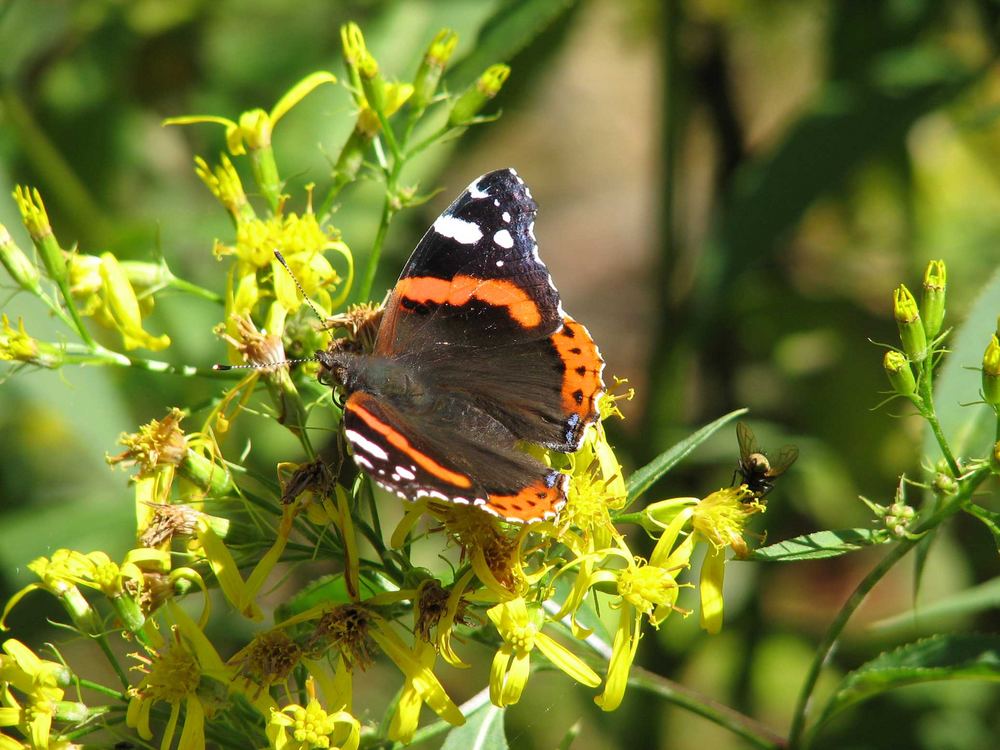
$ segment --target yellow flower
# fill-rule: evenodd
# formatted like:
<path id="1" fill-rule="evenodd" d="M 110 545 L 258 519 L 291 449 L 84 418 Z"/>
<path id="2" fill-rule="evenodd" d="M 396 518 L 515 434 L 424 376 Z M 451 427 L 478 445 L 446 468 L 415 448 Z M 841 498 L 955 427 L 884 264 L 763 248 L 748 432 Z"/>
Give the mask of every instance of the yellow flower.
<path id="1" fill-rule="evenodd" d="M 273 750 L 311 750 L 315 749 L 334 750 L 357 750 L 360 743 L 360 722 L 346 710 L 326 711 L 317 698 L 313 679 L 309 678 L 305 685 L 309 703 L 304 707 L 294 703 L 272 712 L 266 731 Z"/>
<path id="2" fill-rule="evenodd" d="M 193 115 L 165 119 L 163 125 L 183 125 L 201 123 L 215 123 L 225 126 L 227 146 L 233 155 L 244 155 L 248 148 L 252 151 L 270 147 L 273 128 L 282 117 L 317 87 L 325 83 L 336 83 L 336 77 L 330 72 L 318 71 L 308 75 L 295 84 L 275 105 L 269 113 L 261 109 L 250 110 L 241 114 L 238 123 L 224 117 L 207 115 Z"/>
<path id="3" fill-rule="evenodd" d="M 18 318 L 18 329 L 12 328 L 7 315 L 3 314 L 0 318 L 1 327 L 0 332 L 0 360 L 28 362 L 36 362 L 39 354 L 39 345 L 37 341 L 27 334 L 24 325 L 23 319 Z M 36 363 L 46 366 L 41 362 Z"/>
<path id="4" fill-rule="evenodd" d="M 92 281 L 81 270 L 80 261 L 72 259 L 85 256 L 71 256 L 71 263 L 76 283 L 74 287 L 74 294 L 88 294 L 82 312 L 93 315 L 95 320 L 103 326 L 118 331 L 122 336 L 125 349 L 144 348 L 157 351 L 167 348 L 170 344 L 170 339 L 166 334 L 154 336 L 143 329 L 142 324 L 143 308 L 125 270 L 113 254 L 104 252 L 95 263 L 89 261 L 85 266 L 91 274 L 95 270 L 100 279 L 100 288 L 90 294 Z M 147 313 L 152 304 L 153 297 L 148 295 L 143 297 Z"/>
<path id="5" fill-rule="evenodd" d="M 67 668 L 62 664 L 41 659 L 22 643 L 10 638 L 3 645 L 0 657 L 0 727 L 10 726 L 15 727 L 30 740 L 32 748 L 49 748 L 55 744 L 50 737 L 52 722 L 59 704 L 64 694 L 64 687 L 70 684 L 72 676 Z M 12 690 L 16 690 L 23 700 L 18 700 Z"/>
<path id="6" fill-rule="evenodd" d="M 518 702 L 530 674 L 530 653 L 536 647 L 555 666 L 577 681 L 590 687 L 597 687 L 601 681 L 600 677 L 578 657 L 566 648 L 542 632 L 540 619 L 543 615 L 539 607 L 530 612 L 524 598 L 518 597 L 492 607 L 487 613 L 504 642 L 493 659 L 490 677 L 490 697 L 495 706 L 502 707 L 512 705 Z"/>
<path id="7" fill-rule="evenodd" d="M 390 625 L 380 619 L 370 631 L 371 637 L 403 674 L 405 679 L 401 701 L 390 727 L 390 737 L 408 741 L 416 727 L 421 705 L 425 703 L 441 718 L 455 726 L 465 724 L 465 718 L 439 682 L 432 669 L 436 654 L 433 648 L 418 639 L 413 648 L 408 647 L 392 629 Z"/>
<path id="8" fill-rule="evenodd" d="M 35 590 L 44 590 L 59 598 L 76 625 L 81 631 L 90 634 L 99 632 L 95 613 L 75 583 L 75 579 L 82 571 L 81 560 L 83 556 L 76 552 L 66 549 L 57 549 L 50 558 L 40 557 L 28 564 L 28 568 L 41 579 L 41 583 L 30 584 L 13 595 L 5 606 L 3 615 L 0 619 L 0 628 L 6 629 L 5 622 L 6 618 L 15 605 L 26 595 Z"/>
<path id="9" fill-rule="evenodd" d="M 749 551 L 743 534 L 746 524 L 751 516 L 766 509 L 745 486 L 733 488 L 724 488 L 701 500 L 692 510 L 692 522 L 695 540 L 707 542 L 708 548 L 701 570 L 699 587 L 701 602 L 700 625 L 709 633 L 717 633 L 721 629 L 723 618 L 723 592 L 725 553 L 727 547 L 732 548 L 737 556 L 744 557 Z"/>
<path id="10" fill-rule="evenodd" d="M 617 577 L 620 600 L 611 606 L 620 608 L 619 621 L 614 638 L 604 692 L 594 700 L 605 711 L 615 710 L 621 703 L 641 636 L 642 619 L 645 615 L 654 627 L 658 627 L 676 606 L 679 587 L 675 578 L 678 571 L 688 565 L 692 549 L 689 536 L 678 543 L 681 531 L 691 519 L 691 508 L 683 508 L 664 530 L 647 562 L 635 558 L 619 536 L 619 548 L 605 550 L 609 555 L 621 557 L 627 562 L 626 567 L 620 571 L 602 570 L 595 573 L 592 580 L 596 583 L 607 582 Z"/>
<path id="11" fill-rule="evenodd" d="M 220 163 L 213 170 L 202 157 L 195 157 L 195 173 L 206 185 L 212 193 L 228 211 L 236 222 L 251 220 L 255 218 L 255 213 L 245 193 L 237 171 L 229 158 L 224 153 L 220 159 Z"/>
<path id="12" fill-rule="evenodd" d="M 138 730 L 139 736 L 148 741 L 154 737 L 149 721 L 152 707 L 158 701 L 170 704 L 170 714 L 160 746 L 164 750 L 171 747 L 182 705 L 185 709 L 184 723 L 178 745 L 179 750 L 196 750 L 205 746 L 204 725 L 206 713 L 211 714 L 215 707 L 214 703 L 202 697 L 202 690 L 207 695 L 211 693 L 205 680 L 228 685 L 231 678 L 231 670 L 227 668 L 205 635 L 180 607 L 171 602 L 166 605 L 174 622 L 171 641 L 155 650 L 147 647 L 149 655 L 131 654 L 141 664 L 134 668 L 146 674 L 140 683 L 129 691 L 131 697 L 126 714 L 126 725 Z"/>

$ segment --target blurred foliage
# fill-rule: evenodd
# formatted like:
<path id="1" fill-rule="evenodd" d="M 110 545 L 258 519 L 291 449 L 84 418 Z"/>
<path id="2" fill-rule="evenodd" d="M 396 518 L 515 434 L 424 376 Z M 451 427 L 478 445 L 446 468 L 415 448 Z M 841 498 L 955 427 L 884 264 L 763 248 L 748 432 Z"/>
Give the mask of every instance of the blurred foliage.
<path id="1" fill-rule="evenodd" d="M 410 183 L 464 185 L 479 164 L 516 165 L 531 179 L 560 148 L 591 169 L 555 175 L 542 209 L 602 192 L 600 174 L 622 169 L 618 143 L 564 139 L 571 122 L 593 123 L 624 116 L 623 136 L 648 140 L 656 163 L 627 163 L 633 173 L 655 175 L 654 237 L 630 236 L 647 250 L 645 272 L 626 279 L 612 256 L 591 296 L 588 322 L 633 297 L 651 300 L 647 315 L 636 321 L 644 350 L 608 369 L 639 384 L 644 404 L 617 437 L 623 459 L 640 466 L 698 425 L 747 405 L 764 447 L 796 442 L 802 458 L 773 494 L 765 522 L 771 540 L 867 522 L 859 492 L 889 503 L 900 472 L 920 477 L 920 423 L 896 404 L 871 412 L 886 387 L 875 342 L 893 339 L 890 288 L 916 278 L 929 257 L 949 262 L 949 320 L 970 319 L 942 376 L 939 402 L 946 430 L 963 412 L 951 384 L 976 366 L 1000 305 L 1000 284 L 984 285 L 1000 262 L 1000 5 L 990 1 L 682 0 L 583 3 L 480 0 L 381 2 L 145 0 L 7 1 L 0 12 L 0 185 L 36 184 L 46 196 L 56 233 L 125 259 L 154 260 L 162 251 L 186 279 L 210 279 L 212 240 L 225 232 L 224 220 L 191 170 L 190 154 L 219 152 L 225 144 L 216 129 L 162 129 L 162 118 L 192 112 L 236 113 L 269 102 L 310 69 L 340 70 L 337 27 L 349 18 L 362 24 L 376 57 L 401 74 L 437 28 L 450 25 L 462 39 L 449 86 L 457 91 L 489 61 L 511 60 L 516 74 L 497 102 L 508 113 L 495 127 L 422 157 L 404 177 Z M 122 476 L 107 472 L 103 458 L 121 432 L 160 414 L 165 404 L 209 400 L 214 389 L 199 380 L 82 369 L 7 379 L 0 393 L 0 600 L 28 580 L 23 563 L 61 545 L 122 552 L 131 527 Z M 815 641 L 877 552 L 794 566 L 731 566 L 725 635 L 709 637 L 680 620 L 642 643 L 640 662 L 783 729 Z M 843 711 L 821 737 L 821 747 L 991 748 L 1000 732 L 997 692 L 975 684 L 911 687 Z M 552 747 L 582 711 L 583 729 L 572 747 L 738 747 L 734 738 L 651 695 L 633 691 L 617 715 L 599 715 L 584 694 L 548 693 L 537 684 L 507 716 L 508 735 L 515 747 Z M 869 626 L 912 607 L 913 582 L 901 569 L 881 584 L 842 641 L 829 670 L 834 678 L 902 640 L 941 630 L 998 630 L 997 606 L 908 617 L 887 631 Z M 351 101 L 345 90 L 327 86 L 283 121 L 275 146 L 297 189 L 315 178 L 316 150 L 334 156 L 349 133 Z M 918 601 L 929 603 L 996 576 L 997 550 L 982 524 L 964 517 L 937 536 L 927 554 Z M 166 301 L 155 311 L 153 327 L 172 336 L 172 362 L 204 366 L 225 356 L 216 340 L 205 335 L 213 309 Z M 728 483 L 737 456 L 733 435 L 717 436 L 655 489 L 663 497 Z M 359 255 L 373 240 L 379 192 L 362 186 L 337 222 Z M 608 70 L 588 81 L 603 106 L 567 110 L 558 75 L 597 57 Z M 614 66 L 636 53 L 660 88 L 631 97 L 615 89 Z M 288 438 L 266 428 L 247 435 L 258 470 L 284 456 Z M 386 253 L 401 261 L 436 209 L 393 225 Z M 6 313 L 43 321 L 44 311 L 24 294 L 3 302 Z M 619 102 L 653 97 L 660 115 L 649 120 L 619 110 Z M 36 644 L 52 634 L 18 631 L 45 611 L 17 610 L 13 632 Z M 549 22 L 536 36 L 519 33 L 516 25 L 545 12 Z M 534 153 L 514 150 L 524 127 L 539 128 Z M 13 201 L 0 199 L 0 223 L 19 225 Z M 573 251 L 594 262 L 610 248 L 586 246 Z M 392 260 L 383 263 L 379 289 L 392 279 Z"/>

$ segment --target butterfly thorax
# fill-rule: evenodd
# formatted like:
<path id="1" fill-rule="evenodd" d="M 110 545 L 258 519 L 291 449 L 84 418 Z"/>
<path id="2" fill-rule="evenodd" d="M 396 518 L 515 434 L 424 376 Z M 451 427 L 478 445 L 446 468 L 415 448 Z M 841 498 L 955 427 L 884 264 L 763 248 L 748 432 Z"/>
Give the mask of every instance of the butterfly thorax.
<path id="1" fill-rule="evenodd" d="M 431 398 L 421 379 L 417 377 L 414 370 L 394 358 L 343 351 L 333 352 L 318 352 L 317 356 L 324 370 L 320 377 L 323 381 L 342 388 L 346 395 L 361 391 L 396 402 L 405 402 L 416 408 L 427 404 Z"/>

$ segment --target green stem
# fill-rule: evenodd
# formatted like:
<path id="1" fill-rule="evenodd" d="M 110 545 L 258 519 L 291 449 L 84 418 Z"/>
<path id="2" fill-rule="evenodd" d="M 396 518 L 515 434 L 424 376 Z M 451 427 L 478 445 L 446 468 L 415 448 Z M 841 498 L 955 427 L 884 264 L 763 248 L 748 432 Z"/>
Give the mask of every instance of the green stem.
<path id="1" fill-rule="evenodd" d="M 73 343 L 68 343 L 62 349 L 62 364 L 89 365 L 87 364 L 133 367 L 152 372 L 190 377 L 194 376 L 230 379 L 242 378 L 244 374 L 241 370 L 220 371 L 184 365 L 179 366 L 163 361 L 135 357 L 107 349 L 95 343 L 91 348 Z"/>
<path id="2" fill-rule="evenodd" d="M 125 671 L 116 658 L 108 643 L 105 635 L 101 633 L 92 636 L 99 646 L 113 668 L 122 684 L 123 688 L 126 690 L 131 686 Z"/>
<path id="3" fill-rule="evenodd" d="M 818 646 L 799 695 L 789 735 L 789 746 L 799 747 L 804 733 L 809 705 L 821 671 L 846 624 L 867 595 L 889 570 L 917 544 L 924 533 L 936 527 L 943 521 L 960 510 L 965 500 L 969 498 L 978 486 L 990 473 L 989 467 L 981 467 L 960 481 L 959 491 L 914 529 L 912 538 L 903 539 L 873 568 L 857 586 L 836 616 Z"/>
<path id="4" fill-rule="evenodd" d="M 932 358 L 928 355 L 922 364 L 919 388 L 921 403 L 919 407 L 922 415 L 928 422 L 945 459 L 952 473 L 953 477 L 958 478 L 961 474 L 961 470 L 953 454 L 936 415 L 933 398 L 932 377 L 933 368 L 931 362 Z"/>
<path id="5" fill-rule="evenodd" d="M 126 694 L 103 685 L 92 681 L 80 678 L 77 681 L 80 687 L 123 701 L 129 700 Z"/>
<path id="6" fill-rule="evenodd" d="M 219 304 L 223 304 L 224 300 L 222 296 L 212 291 L 190 282 L 171 274 L 168 284 L 170 288 L 185 292 Z"/>
<path id="7" fill-rule="evenodd" d="M 396 183 L 402 162 L 396 161 L 387 179 L 385 200 L 379 226 L 377 232 L 358 292 L 358 301 L 362 302 L 369 301 L 382 249 L 389 225 L 395 213 L 393 205 L 396 189 Z"/>
<path id="8" fill-rule="evenodd" d="M 755 720 L 680 684 L 636 666 L 632 667 L 628 682 L 630 686 L 648 691 L 719 725 L 748 741 L 754 747 L 767 749 L 784 748 L 788 746 L 786 740 L 774 731 Z"/>

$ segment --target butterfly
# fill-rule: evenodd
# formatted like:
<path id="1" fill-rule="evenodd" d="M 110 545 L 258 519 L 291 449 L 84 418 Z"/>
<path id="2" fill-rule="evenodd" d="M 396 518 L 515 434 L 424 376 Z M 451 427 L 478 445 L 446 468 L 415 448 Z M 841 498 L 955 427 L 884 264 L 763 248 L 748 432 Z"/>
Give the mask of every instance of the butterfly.
<path id="1" fill-rule="evenodd" d="M 411 255 L 384 306 L 371 353 L 333 349 L 317 353 L 325 379 L 343 391 L 343 429 L 355 462 L 380 486 L 410 501 L 423 497 L 477 507 L 511 522 L 530 522 L 554 518 L 566 502 L 569 476 L 549 467 L 520 448 L 525 441 L 568 454 L 580 449 L 588 427 L 598 420 L 604 362 L 587 328 L 564 313 L 558 292 L 539 254 L 533 231 L 537 207 L 525 183 L 512 168 L 481 175 L 434 221 Z"/>

